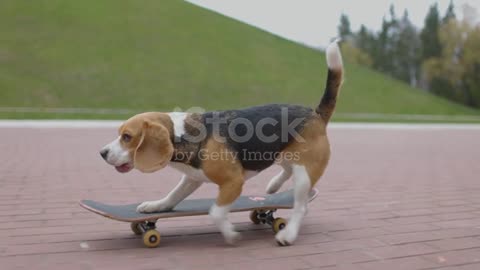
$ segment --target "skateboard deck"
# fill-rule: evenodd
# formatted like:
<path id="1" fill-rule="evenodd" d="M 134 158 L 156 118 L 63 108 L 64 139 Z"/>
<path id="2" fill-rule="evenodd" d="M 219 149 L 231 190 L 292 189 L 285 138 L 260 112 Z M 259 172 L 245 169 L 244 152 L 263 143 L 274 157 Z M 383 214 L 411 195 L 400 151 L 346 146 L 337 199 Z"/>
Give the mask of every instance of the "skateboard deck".
<path id="1" fill-rule="evenodd" d="M 137 213 L 136 208 L 141 203 L 121 205 L 107 204 L 92 200 L 82 200 L 79 205 L 90 211 L 108 218 L 120 221 L 129 222 L 134 222 L 153 221 L 164 218 L 179 217 L 199 215 L 204 215 L 208 214 L 210 207 L 215 203 L 216 199 L 189 199 L 181 202 L 171 211 L 151 213 Z M 265 210 L 280 209 L 289 209 L 293 208 L 294 199 L 293 190 L 287 191 L 270 195 L 254 196 L 242 196 L 237 199 L 232 206 L 231 212 L 236 212 L 249 211 L 259 209 Z M 319 192 L 313 188 L 309 195 L 309 201 L 313 200 Z"/>
<path id="2" fill-rule="evenodd" d="M 156 223 L 158 219 L 200 215 L 207 215 L 211 206 L 217 201 L 214 199 L 191 199 L 180 202 L 174 209 L 170 211 L 151 213 L 146 214 L 137 212 L 136 209 L 139 203 L 122 205 L 107 204 L 91 200 L 82 200 L 79 205 L 92 212 L 114 220 L 122 221 L 131 223 L 131 230 L 138 235 L 142 235 L 142 239 L 145 246 L 152 248 L 157 247 L 160 242 L 160 233 L 156 230 Z M 286 227 L 287 221 L 282 218 L 275 218 L 274 214 L 277 209 L 293 209 L 294 201 L 293 189 L 285 192 L 262 196 L 242 196 L 237 199 L 232 206 L 231 212 L 251 211 L 250 216 L 250 220 L 255 224 L 266 224 L 270 225 L 275 233 Z M 313 200 L 318 194 L 318 190 L 313 189 L 309 194 L 309 201 Z"/>

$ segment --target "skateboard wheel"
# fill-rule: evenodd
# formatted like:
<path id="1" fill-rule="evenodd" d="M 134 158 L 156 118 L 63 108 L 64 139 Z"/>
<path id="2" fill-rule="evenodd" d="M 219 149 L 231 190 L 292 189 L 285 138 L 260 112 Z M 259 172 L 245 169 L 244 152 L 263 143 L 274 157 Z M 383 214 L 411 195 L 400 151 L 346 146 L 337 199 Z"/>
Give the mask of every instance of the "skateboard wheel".
<path id="1" fill-rule="evenodd" d="M 143 234 L 143 242 L 145 246 L 150 248 L 154 248 L 158 246 L 160 242 L 160 235 L 158 231 L 152 229 L 147 231 Z"/>
<path id="2" fill-rule="evenodd" d="M 287 224 L 287 221 L 285 219 L 281 218 L 275 218 L 272 224 L 272 228 L 275 233 L 277 233 L 281 230 L 285 228 Z"/>
<path id="3" fill-rule="evenodd" d="M 256 210 L 254 210 L 250 212 L 250 219 L 252 222 L 252 223 L 256 224 L 260 224 L 261 222 L 259 218 L 258 217 L 258 211 Z"/>
<path id="4" fill-rule="evenodd" d="M 131 229 L 134 234 L 136 235 L 140 235 L 142 234 L 142 230 L 140 230 L 139 225 L 139 223 L 135 222 L 133 222 L 129 225 L 131 225 Z"/>

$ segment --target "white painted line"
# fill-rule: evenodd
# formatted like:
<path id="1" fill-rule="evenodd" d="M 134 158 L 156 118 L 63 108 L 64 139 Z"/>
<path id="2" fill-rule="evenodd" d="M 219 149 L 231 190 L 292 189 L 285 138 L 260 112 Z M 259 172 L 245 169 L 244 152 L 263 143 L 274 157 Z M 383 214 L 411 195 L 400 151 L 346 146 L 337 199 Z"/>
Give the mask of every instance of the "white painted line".
<path id="1" fill-rule="evenodd" d="M 474 123 L 476 122 L 480 122 L 480 115 L 430 115 L 408 114 L 392 114 L 370 113 L 336 113 L 335 116 L 341 118 L 353 119 L 361 121 L 376 120 L 386 120 L 387 122 L 392 120 L 407 121 L 417 120 L 418 121 L 430 121 L 438 123 L 452 121 L 470 122 Z"/>
<path id="2" fill-rule="evenodd" d="M 336 130 L 348 129 L 353 130 L 480 130 L 480 124 L 426 124 L 414 123 L 410 124 L 396 123 L 341 123 L 335 122 L 329 124 L 329 129 Z M 68 128 L 72 129 L 77 128 L 118 128 L 124 121 L 118 120 L 0 120 L 0 128 Z"/>
<path id="3" fill-rule="evenodd" d="M 0 120 L 0 128 L 73 128 L 118 128 L 124 121 L 96 120 Z"/>
<path id="4" fill-rule="evenodd" d="M 13 113 L 49 113 L 53 114 L 57 113 L 68 114 L 97 114 L 101 115 L 108 114 L 132 114 L 140 112 L 129 109 L 119 109 L 97 108 L 49 108 L 27 107 L 0 107 L 0 112 Z"/>
<path id="5" fill-rule="evenodd" d="M 344 129 L 365 130 L 480 130 L 480 124 L 440 124 L 418 123 L 330 123 L 328 128 L 338 130 Z"/>

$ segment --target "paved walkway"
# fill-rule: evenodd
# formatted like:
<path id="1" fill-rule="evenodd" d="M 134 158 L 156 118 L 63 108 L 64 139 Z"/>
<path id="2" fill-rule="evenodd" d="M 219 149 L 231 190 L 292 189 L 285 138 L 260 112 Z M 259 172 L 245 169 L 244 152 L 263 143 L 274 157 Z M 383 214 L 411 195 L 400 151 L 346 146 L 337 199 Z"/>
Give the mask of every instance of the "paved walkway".
<path id="1" fill-rule="evenodd" d="M 169 168 L 156 174 L 143 175 L 137 172 L 121 175 L 102 161 L 96 151 L 116 134 L 114 129 L 56 129 L 0 128 L 0 269 L 274 269 L 480 269 L 480 130 L 394 129 L 333 129 L 330 133 L 333 149 L 333 158 L 327 173 L 319 183 L 320 195 L 311 205 L 296 245 L 289 247 L 277 247 L 271 229 L 250 224 L 246 213 L 232 214 L 231 218 L 245 238 L 235 247 L 224 246 L 222 238 L 206 216 L 164 220 L 157 224 L 163 237 L 161 247 L 154 249 L 145 249 L 140 240 L 131 234 L 128 224 L 109 220 L 87 212 L 77 205 L 78 199 L 89 198 L 110 202 L 131 202 L 161 198 L 176 184 L 179 174 Z M 261 193 L 278 168 L 272 168 L 247 183 L 245 193 Z M 204 185 L 193 197 L 211 197 L 217 192 L 214 185 Z M 288 217 L 290 211 L 281 211 L 282 215 Z"/>

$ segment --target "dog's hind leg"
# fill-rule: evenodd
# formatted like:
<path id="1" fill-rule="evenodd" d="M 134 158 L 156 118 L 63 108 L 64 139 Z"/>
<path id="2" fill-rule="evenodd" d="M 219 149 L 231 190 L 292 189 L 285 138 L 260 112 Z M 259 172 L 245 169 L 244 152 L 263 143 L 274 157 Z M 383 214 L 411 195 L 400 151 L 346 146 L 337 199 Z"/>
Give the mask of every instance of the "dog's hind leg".
<path id="1" fill-rule="evenodd" d="M 272 178 L 269 182 L 266 189 L 266 193 L 268 194 L 272 194 L 277 192 L 281 187 L 292 175 L 292 168 L 290 164 L 282 164 L 283 170 L 277 175 Z"/>
<path id="2" fill-rule="evenodd" d="M 298 235 L 301 223 L 307 211 L 307 206 L 309 198 L 309 193 L 311 189 L 312 181 L 311 183 L 310 178 L 305 166 L 299 165 L 292 165 L 293 178 L 294 182 L 294 206 L 292 215 L 287 225 L 284 229 L 277 233 L 276 237 L 276 241 L 281 245 L 289 245 L 293 243 L 296 239 Z"/>

